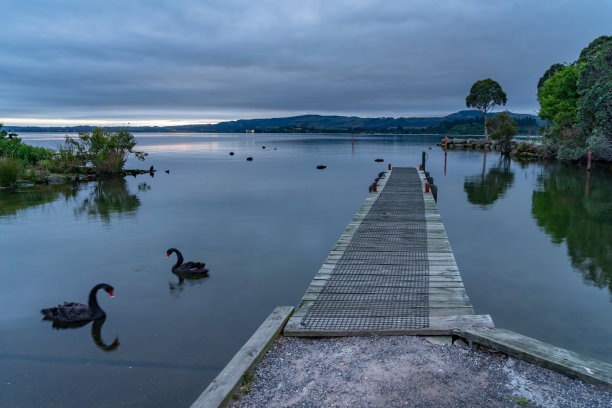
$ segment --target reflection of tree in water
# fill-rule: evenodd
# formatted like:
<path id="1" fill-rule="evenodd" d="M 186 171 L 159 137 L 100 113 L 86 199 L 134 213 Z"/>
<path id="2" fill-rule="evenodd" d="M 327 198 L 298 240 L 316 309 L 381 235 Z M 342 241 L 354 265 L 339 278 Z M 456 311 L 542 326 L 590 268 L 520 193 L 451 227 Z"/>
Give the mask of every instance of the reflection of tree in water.
<path id="1" fill-rule="evenodd" d="M 96 183 L 88 197 L 74 210 L 77 215 L 86 214 L 91 217 L 100 217 L 105 223 L 110 223 L 111 215 L 115 213 L 127 216 L 133 216 L 140 205 L 140 199 L 129 191 L 125 179 L 120 179 L 104 180 Z M 138 191 L 147 191 L 151 187 L 144 183 L 138 185 Z"/>
<path id="2" fill-rule="evenodd" d="M 558 164 L 545 169 L 545 173 L 539 176 L 538 187 L 532 194 L 532 214 L 538 224 L 551 238 L 553 243 L 560 244 L 565 240 L 573 267 L 582 273 L 585 281 L 601 288 L 607 287 L 612 294 L 612 203 L 610 199 L 612 188 L 612 167 L 599 164 L 590 175 L 590 185 L 588 197 L 585 193 L 586 179 L 584 169 L 568 165 Z"/>
<path id="3" fill-rule="evenodd" d="M 64 184 L 62 185 L 41 185 L 20 189 L 0 189 L 0 217 L 5 216 L 16 215 L 19 211 L 27 208 L 39 206 L 50 203 L 62 198 L 66 201 L 74 198 L 78 194 L 78 190 L 74 185 Z"/>
<path id="4" fill-rule="evenodd" d="M 510 169 L 510 165 L 511 161 L 509 157 L 502 155 L 497 165 L 491 168 L 485 175 L 483 167 L 483 175 L 469 176 L 465 177 L 464 186 L 464 190 L 467 194 L 467 198 L 470 203 L 480 206 L 484 208 L 492 204 L 498 199 L 503 196 L 506 191 L 514 182 L 514 174 Z"/>

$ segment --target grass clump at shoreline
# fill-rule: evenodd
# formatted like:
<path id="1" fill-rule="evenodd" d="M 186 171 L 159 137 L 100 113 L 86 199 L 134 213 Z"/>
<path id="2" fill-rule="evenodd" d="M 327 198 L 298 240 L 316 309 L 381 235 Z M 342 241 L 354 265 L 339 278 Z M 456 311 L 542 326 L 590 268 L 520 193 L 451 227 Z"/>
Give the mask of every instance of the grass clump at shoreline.
<path id="1" fill-rule="evenodd" d="M 19 168 L 20 166 L 18 160 L 10 157 L 0 157 L 0 186 L 9 186 L 13 184 L 17 181 L 19 174 Z"/>

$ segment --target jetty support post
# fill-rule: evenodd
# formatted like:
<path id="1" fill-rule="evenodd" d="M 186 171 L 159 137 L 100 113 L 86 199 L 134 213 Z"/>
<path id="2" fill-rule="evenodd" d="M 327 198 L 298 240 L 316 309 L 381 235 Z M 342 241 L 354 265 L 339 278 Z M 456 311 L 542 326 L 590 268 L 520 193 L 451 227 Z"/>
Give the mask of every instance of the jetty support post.
<path id="1" fill-rule="evenodd" d="M 422 153 L 422 162 L 421 167 L 423 171 L 426 171 L 426 153 L 424 150 Z"/>

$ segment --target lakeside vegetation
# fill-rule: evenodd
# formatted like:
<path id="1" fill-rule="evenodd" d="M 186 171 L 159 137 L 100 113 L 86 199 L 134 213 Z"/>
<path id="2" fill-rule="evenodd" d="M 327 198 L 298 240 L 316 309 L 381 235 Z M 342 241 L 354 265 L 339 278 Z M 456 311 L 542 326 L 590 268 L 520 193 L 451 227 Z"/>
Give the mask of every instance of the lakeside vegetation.
<path id="1" fill-rule="evenodd" d="M 14 133 L 9 133 L 3 130 L 0 123 L 0 186 L 11 186 L 22 180 L 38 183 L 49 183 L 50 180 L 65 179 L 60 176 L 73 175 L 77 180 L 82 177 L 88 179 L 108 178 L 141 172 L 133 170 L 129 171 L 123 169 L 128 156 L 132 153 L 139 160 L 144 160 L 148 153 L 135 151 L 136 141 L 133 135 L 125 129 L 113 131 L 96 128 L 91 132 L 79 133 L 78 139 L 67 136 L 64 143 L 58 145 L 56 150 L 32 146 L 25 143 Z"/>
<path id="2" fill-rule="evenodd" d="M 538 101 L 541 107 L 539 116 L 548 122 L 543 134 L 548 156 L 564 160 L 584 160 L 590 151 L 594 159 L 612 161 L 612 36 L 600 36 L 581 51 L 579 58 L 575 62 L 565 64 L 555 63 L 544 73 L 538 84 Z"/>

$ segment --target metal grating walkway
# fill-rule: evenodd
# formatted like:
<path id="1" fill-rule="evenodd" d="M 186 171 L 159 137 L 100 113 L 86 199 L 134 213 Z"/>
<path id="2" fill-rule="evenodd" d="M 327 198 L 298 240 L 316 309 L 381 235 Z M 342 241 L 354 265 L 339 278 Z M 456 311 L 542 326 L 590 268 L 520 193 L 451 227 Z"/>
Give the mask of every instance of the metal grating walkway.
<path id="1" fill-rule="evenodd" d="M 361 330 L 414 329 L 428 327 L 428 265 L 424 205 L 420 179 L 415 169 L 405 168 L 393 172 L 380 195 L 355 232 L 352 239 L 338 260 L 330 277 L 321 288 L 316 301 L 309 309 L 302 320 L 303 328 L 309 330 Z M 374 265 L 381 272 L 394 273 L 381 275 L 368 273 Z M 381 223 L 389 224 L 383 233 L 377 230 Z"/>
<path id="2" fill-rule="evenodd" d="M 377 334 L 437 334 L 450 332 L 448 327 L 492 325 L 489 317 L 473 316 L 473 310 L 464 288 L 440 217 L 431 194 L 424 194 L 424 174 L 413 168 L 395 168 L 379 182 L 380 192 L 370 194 L 343 234 L 309 287 L 298 308 L 285 328 L 284 335 L 307 336 Z"/>

